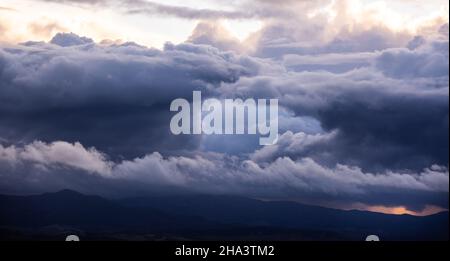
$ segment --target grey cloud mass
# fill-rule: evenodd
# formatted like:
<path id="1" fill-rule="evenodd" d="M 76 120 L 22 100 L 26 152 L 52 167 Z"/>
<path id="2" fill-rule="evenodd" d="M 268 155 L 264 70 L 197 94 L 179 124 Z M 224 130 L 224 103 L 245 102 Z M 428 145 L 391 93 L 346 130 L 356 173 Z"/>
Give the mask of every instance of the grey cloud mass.
<path id="1" fill-rule="evenodd" d="M 366 27 L 350 22 L 342 7 L 336 14 L 342 22 L 332 30 L 322 17 L 307 19 L 306 14 L 294 15 L 288 8 L 293 1 L 283 1 L 276 7 L 271 1 L 245 1 L 248 12 L 222 11 L 171 6 L 141 1 L 127 1 L 120 6 L 126 11 L 168 15 L 191 19 L 203 19 L 186 42 L 179 44 L 167 43 L 162 51 L 134 43 L 96 42 L 73 33 L 59 33 L 48 42 L 27 42 L 15 45 L 0 44 L 0 193 L 35 193 L 68 188 L 87 193 L 110 195 L 131 195 L 158 191 L 233 194 L 268 199 L 287 199 L 310 203 L 339 202 L 341 206 L 362 203 L 367 205 L 404 206 L 411 210 L 420 210 L 429 204 L 448 209 L 449 105 L 449 68 L 448 23 L 432 25 L 427 31 L 412 35 L 406 32 L 395 32 L 378 24 Z M 192 90 L 201 90 L 204 97 L 229 98 L 278 98 L 280 106 L 280 137 L 277 145 L 264 147 L 258 146 L 255 136 L 175 136 L 170 133 L 170 102 L 176 98 L 192 99 Z M 212 18 L 270 17 L 261 29 L 241 43 Z M 297 7 L 306 10 L 322 3 L 314 1 L 296 1 Z M 65 3 L 90 4 L 83 0 L 51 1 Z M 280 14 L 287 19 L 276 19 Z M 100 0 L 95 4 L 106 4 Z"/>
<path id="2" fill-rule="evenodd" d="M 397 169 L 420 169 L 432 163 L 448 165 L 448 100 L 449 96 L 448 83 L 448 42 L 433 41 L 413 51 L 406 48 L 398 48 L 362 55 L 368 63 L 338 74 L 332 69 L 317 66 L 327 61 L 334 63 L 341 60 L 345 65 L 355 60 L 351 55 L 334 55 L 335 61 L 326 60 L 330 55 L 312 57 L 296 56 L 305 63 L 303 68 L 294 68 L 295 72 L 290 71 L 284 74 L 259 76 L 241 79 L 235 83 L 221 85 L 221 91 L 224 96 L 231 95 L 241 97 L 280 97 L 280 104 L 294 112 L 299 116 L 310 116 L 318 119 L 323 129 L 328 132 L 338 131 L 335 139 L 330 140 L 327 147 L 320 146 L 320 150 L 315 152 L 322 163 L 335 164 L 340 162 L 372 169 L 382 169 L 386 167 Z M 327 157 L 325 152 L 331 153 L 333 157 Z"/>
<path id="3" fill-rule="evenodd" d="M 197 137 L 178 137 L 173 141 L 168 139 L 170 116 L 168 106 L 173 99 L 181 97 L 192 97 L 192 90 L 202 90 L 205 96 L 222 82 L 234 82 L 242 76 L 255 75 L 266 66 L 264 61 L 249 57 L 221 51 L 208 46 L 184 44 L 176 46 L 167 43 L 164 51 L 142 47 L 132 43 L 109 46 L 100 46 L 93 43 L 90 39 L 78 37 L 73 34 L 58 34 L 49 44 L 32 42 L 10 48 L 5 48 L 0 51 L 0 73 L 1 77 L 0 100 L 0 113 L 3 123 L 0 127 L 0 136 L 15 142 L 30 142 L 37 138 L 46 141 L 60 140 L 79 141 L 88 146 L 93 146 L 116 155 L 128 156 L 132 152 L 134 157 L 140 155 L 153 147 L 154 149 L 195 148 Z"/>

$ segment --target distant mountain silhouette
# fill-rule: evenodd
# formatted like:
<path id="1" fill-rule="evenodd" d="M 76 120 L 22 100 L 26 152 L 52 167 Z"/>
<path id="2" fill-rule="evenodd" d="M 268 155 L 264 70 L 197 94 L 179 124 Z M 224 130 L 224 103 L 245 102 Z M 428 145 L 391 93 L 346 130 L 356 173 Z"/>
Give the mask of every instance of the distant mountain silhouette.
<path id="1" fill-rule="evenodd" d="M 44 239 L 50 229 L 58 228 L 56 233 L 65 233 L 69 230 L 80 231 L 89 239 L 124 239 L 128 240 L 165 239 L 197 239 L 208 240 L 213 239 L 244 240 L 362 240 L 369 234 L 376 234 L 385 240 L 448 240 L 448 212 L 425 217 L 417 217 L 406 215 L 390 215 L 360 211 L 347 211 L 304 205 L 292 202 L 269 202 L 240 197 L 200 195 L 166 196 L 146 198 L 135 198 L 119 200 L 111 200 L 96 196 L 90 196 L 67 190 L 30 196 L 10 196 L 0 195 L 0 238 L 37 239 Z"/>
<path id="2" fill-rule="evenodd" d="M 364 211 L 353 210 L 347 211 L 300 204 L 295 202 L 271 201 L 263 201 L 240 197 L 232 196 L 195 195 L 193 196 L 171 196 L 148 198 L 140 198 L 121 200 L 122 204 L 137 207 L 150 207 L 170 214 L 177 215 L 188 213 L 211 221 L 230 224 L 298 229 L 305 229 L 319 231 L 335 232 L 339 234 L 344 234 L 347 239 L 359 239 L 367 233 L 377 234 L 383 238 L 393 240 L 448 240 L 448 225 L 449 219 L 448 212 L 441 213 L 425 217 L 420 217 L 408 215 L 393 215 Z"/>
<path id="3" fill-rule="evenodd" d="M 182 218 L 168 215 L 160 211 L 149 208 L 126 207 L 116 202 L 102 198 L 98 196 L 87 196 L 74 191 L 66 190 L 55 193 L 46 193 L 41 195 L 29 196 L 0 196 L 0 225 L 5 226 L 30 227 L 38 227 L 54 225 L 61 225 L 96 231 L 121 230 L 127 231 L 152 232 L 170 232 L 195 226 L 209 226 L 197 218 L 190 218 L 186 216 Z"/>

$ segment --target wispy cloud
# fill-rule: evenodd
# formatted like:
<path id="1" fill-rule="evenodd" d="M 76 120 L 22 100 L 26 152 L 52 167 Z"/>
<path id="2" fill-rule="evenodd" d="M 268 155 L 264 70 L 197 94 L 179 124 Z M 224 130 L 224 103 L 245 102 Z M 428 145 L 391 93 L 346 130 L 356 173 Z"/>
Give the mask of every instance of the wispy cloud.
<path id="1" fill-rule="evenodd" d="M 128 8 L 127 12 L 131 14 L 149 14 L 166 15 L 173 16 L 181 18 L 190 19 L 219 19 L 223 18 L 232 19 L 248 19 L 253 18 L 257 15 L 255 13 L 243 11 L 226 11 L 207 9 L 199 9 L 187 7 L 175 6 L 162 4 L 158 3 L 139 0 L 128 0 L 125 4 Z"/>

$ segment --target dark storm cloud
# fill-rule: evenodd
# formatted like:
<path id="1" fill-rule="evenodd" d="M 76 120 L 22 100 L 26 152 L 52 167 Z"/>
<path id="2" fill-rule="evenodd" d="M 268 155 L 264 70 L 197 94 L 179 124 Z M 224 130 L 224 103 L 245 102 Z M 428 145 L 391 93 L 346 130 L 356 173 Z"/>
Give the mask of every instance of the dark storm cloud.
<path id="1" fill-rule="evenodd" d="M 311 147 L 306 154 L 298 153 L 298 158 L 308 155 L 323 163 L 329 164 L 344 163 L 360 166 L 366 169 L 377 170 L 388 168 L 395 169 L 421 169 L 432 164 L 448 165 L 449 100 L 448 79 L 448 41 L 444 42 L 432 42 L 413 51 L 405 48 L 388 50 L 375 54 L 368 60 L 375 65 L 339 74 L 322 71 L 304 71 L 296 73 L 291 72 L 276 76 L 259 76 L 251 78 L 244 78 L 233 84 L 224 84 L 221 91 L 227 95 L 246 97 L 279 97 L 281 105 L 294 111 L 298 115 L 317 117 L 326 132 L 337 131 L 335 136 L 326 143 Z M 281 146 L 280 150 L 272 154 L 275 159 L 287 151 Z M 290 152 L 286 155 L 293 157 L 294 153 Z M 262 150 L 274 150 L 271 148 L 263 148 Z"/>
<path id="2" fill-rule="evenodd" d="M 24 45 L 0 50 L 0 114 L 2 121 L 0 128 L 0 136 L 18 142 L 30 142 L 36 139 L 48 141 L 58 140 L 79 141 L 88 146 L 95 146 L 113 155 L 137 156 L 152 150 L 169 150 L 179 148 L 196 148 L 197 138 L 184 136 L 168 138 L 170 117 L 169 104 L 173 99 L 181 97 L 192 98 L 192 90 L 202 90 L 206 96 L 211 89 L 223 82 L 231 83 L 243 76 L 257 74 L 263 64 L 252 58 L 219 51 L 213 47 L 185 44 L 176 46 L 167 43 L 164 51 L 142 47 L 131 43 L 109 46 L 100 46 L 93 43 L 90 39 L 79 37 L 73 34 L 58 34 L 49 44 L 28 42 Z"/>
<path id="3" fill-rule="evenodd" d="M 143 47 L 134 43 L 101 45 L 72 34 L 60 34 L 50 43 L 27 42 L 20 46 L 4 46 L 0 50 L 0 190 L 18 193 L 39 192 L 69 188 L 89 193 L 122 194 L 148 190 L 185 191 L 208 193 L 235 194 L 262 198 L 301 200 L 310 204 L 334 201 L 392 206 L 404 205 L 413 210 L 419 210 L 429 204 L 448 208 L 448 77 L 448 38 L 435 40 L 426 36 L 420 41 L 407 42 L 413 37 L 393 34 L 384 27 L 350 32 L 342 30 L 329 41 L 322 41 L 327 28 L 318 21 L 301 23 L 303 17 L 271 24 L 260 32 L 255 54 L 270 58 L 262 59 L 220 50 L 235 50 L 237 42 L 218 38 L 221 28 L 200 24 L 189 43 L 179 45 L 167 44 L 163 51 Z M 253 147 L 252 140 L 236 141 L 218 135 L 216 141 L 208 137 L 176 136 L 169 134 L 169 102 L 178 97 L 191 98 L 192 90 L 201 90 L 205 96 L 256 98 L 278 98 L 283 109 L 291 114 L 280 117 L 280 126 L 286 126 L 277 146 Z M 318 122 L 307 134 L 303 118 Z M 235 150 L 214 150 L 229 145 Z M 215 153 L 210 151 L 224 151 L 229 154 Z M 242 155 L 242 146 L 249 155 Z"/>

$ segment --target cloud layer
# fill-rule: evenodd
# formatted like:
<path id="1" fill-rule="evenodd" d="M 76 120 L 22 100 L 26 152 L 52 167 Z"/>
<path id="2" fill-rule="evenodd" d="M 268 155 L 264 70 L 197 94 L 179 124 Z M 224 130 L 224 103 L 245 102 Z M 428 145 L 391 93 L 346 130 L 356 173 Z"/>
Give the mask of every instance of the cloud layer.
<path id="1" fill-rule="evenodd" d="M 0 44 L 0 193 L 31 193 L 69 188 L 85 192 L 119 196 L 153 192 L 184 193 L 189 192 L 235 194 L 268 199 L 288 199 L 313 204 L 404 206 L 411 210 L 420 210 L 429 204 L 448 209 L 449 105 L 449 75 L 448 21 L 437 19 L 429 21 L 413 33 L 403 30 L 395 30 L 375 19 L 372 10 L 362 10 L 358 19 L 353 19 L 345 0 L 328 7 L 335 11 L 334 21 L 321 14 L 309 17 L 307 13 L 300 15 L 292 12 L 293 6 L 310 11 L 328 1 L 284 1 L 275 6 L 269 1 L 246 1 L 248 13 L 168 6 L 151 2 L 129 1 L 121 7 L 128 12 L 148 12 L 191 19 L 203 18 L 187 41 L 180 44 L 167 43 L 162 50 L 146 47 L 133 42 L 105 41 L 98 43 L 74 33 L 58 33 L 48 42 L 27 42 L 20 44 Z M 254 136 L 175 136 L 170 133 L 169 125 L 172 114 L 169 110 L 170 101 L 177 98 L 191 99 L 193 90 L 201 90 L 204 97 L 229 98 L 278 98 L 280 106 L 280 139 L 275 146 L 259 147 Z M 244 41 L 239 41 L 214 18 L 233 19 L 257 17 L 266 19 L 263 28 Z M 57 1 L 66 3 L 89 4 L 84 1 Z M 110 1 L 96 1 L 100 5 Z"/>
<path id="2" fill-rule="evenodd" d="M 435 195 L 448 193 L 449 172 L 447 168 L 435 165 L 416 173 L 407 172 L 399 173 L 388 171 L 384 173 L 367 173 L 358 168 L 340 164 L 332 168 L 322 166 L 310 158 L 306 157 L 295 161 L 288 157 L 281 157 L 268 164 L 259 164 L 251 160 L 241 160 L 229 156 L 214 154 L 191 156 L 164 157 L 156 152 L 143 157 L 116 163 L 108 160 L 104 155 L 93 148 L 87 149 L 78 143 L 54 142 L 50 144 L 36 142 L 20 147 L 0 147 L 0 167 L 9 171 L 1 173 L 1 190 L 11 190 L 10 184 L 17 181 L 22 188 L 33 188 L 46 187 L 56 181 L 65 182 L 64 186 L 78 189 L 77 184 L 67 177 L 78 171 L 80 177 L 92 175 L 117 183 L 138 184 L 145 184 L 150 191 L 155 187 L 169 187 L 174 191 L 193 191 L 199 193 L 227 194 L 231 193 L 241 195 L 272 199 L 287 199 L 313 203 L 321 203 L 325 200 L 336 201 L 346 201 L 391 206 L 404 205 L 413 210 L 421 210 L 428 204 L 446 207 L 449 201 Z M 404 197 L 405 194 L 422 195 L 412 200 Z M 127 195 L 131 194 L 134 187 L 130 187 Z M 26 176 L 19 181 L 16 178 Z"/>
<path id="3" fill-rule="evenodd" d="M 150 149 L 158 150 L 162 148 L 170 149 L 195 146 L 196 138 L 180 137 L 170 140 L 169 124 L 170 120 L 169 104 L 174 99 L 182 97 L 187 98 L 192 97 L 192 90 L 202 90 L 205 96 L 223 82 L 235 82 L 239 77 L 255 75 L 268 66 L 266 62 L 257 58 L 236 55 L 207 46 L 187 44 L 177 45 L 167 44 L 164 51 L 150 49 L 131 43 L 118 45 L 104 46 L 95 44 L 89 39 L 79 37 L 73 34 L 58 34 L 52 40 L 50 44 L 29 42 L 19 46 L 4 48 L 0 51 L 0 75 L 2 84 L 0 90 L 0 113 L 3 123 L 0 127 L 0 136 L 13 142 L 31 142 L 36 139 L 47 141 L 62 140 L 75 142 L 79 141 L 117 155 L 127 156 L 131 153 L 135 156 L 141 155 Z"/>

